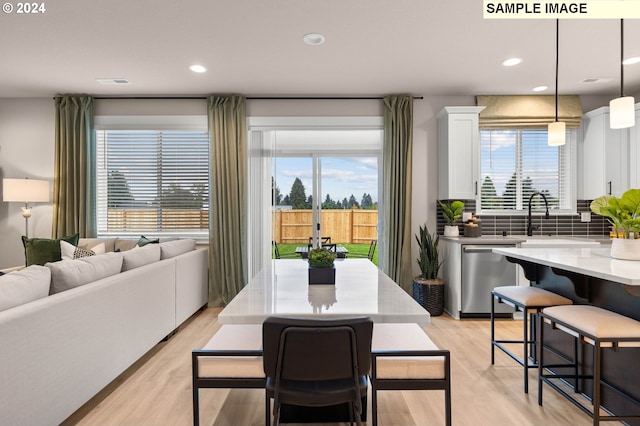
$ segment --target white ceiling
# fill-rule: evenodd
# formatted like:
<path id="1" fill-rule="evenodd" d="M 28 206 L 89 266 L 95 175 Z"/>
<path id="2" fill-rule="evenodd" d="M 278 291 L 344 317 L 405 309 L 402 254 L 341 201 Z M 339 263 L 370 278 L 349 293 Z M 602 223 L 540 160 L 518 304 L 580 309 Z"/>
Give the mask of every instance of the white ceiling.
<path id="1" fill-rule="evenodd" d="M 45 2 L 46 13 L 34 15 L 0 14 L 0 97 L 40 97 L 63 93 L 83 93 L 116 96 L 183 96 L 216 93 L 239 93 L 249 96 L 373 96 L 405 92 L 417 95 L 529 94 L 534 86 L 549 85 L 548 95 L 553 93 L 555 72 L 555 20 L 483 20 L 481 0 L 111 0 L 107 1 L 57 0 Z M 619 20 L 564 20 L 560 22 L 560 94 L 619 95 Z M 626 20 L 625 25 L 625 56 L 640 56 L 640 20 Z M 640 94 L 640 64 L 625 66 L 625 93 Z M 302 43 L 304 33 L 321 32 L 328 40 L 321 46 L 309 46 Z M 96 83 L 96 78 L 128 78 L 132 85 L 107 86 Z M 525 61 L 517 67 L 503 68 L 500 61 L 511 56 L 521 56 Z M 194 74 L 187 67 L 196 62 L 209 68 L 206 74 Z M 609 78 L 609 82 L 581 83 L 586 78 Z"/>

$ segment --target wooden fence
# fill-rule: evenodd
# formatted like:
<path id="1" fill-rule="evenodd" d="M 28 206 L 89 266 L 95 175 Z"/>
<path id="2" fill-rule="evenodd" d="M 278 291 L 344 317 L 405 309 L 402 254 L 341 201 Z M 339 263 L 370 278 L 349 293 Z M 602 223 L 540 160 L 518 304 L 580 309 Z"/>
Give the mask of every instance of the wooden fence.
<path id="1" fill-rule="evenodd" d="M 331 237 L 332 243 L 368 243 L 373 239 L 378 239 L 377 229 L 378 215 L 378 210 L 322 210 L 321 236 Z M 312 210 L 273 210 L 272 235 L 277 243 L 307 243 L 312 234 L 313 227 L 312 218 Z"/>
<path id="2" fill-rule="evenodd" d="M 190 230 L 208 230 L 208 211 L 196 210 L 171 210 L 167 209 L 159 210 L 154 209 L 140 210 L 114 209 L 108 209 L 108 224 L 110 231 L 154 231 L 159 228 L 161 230 L 179 230 L 183 229 Z"/>

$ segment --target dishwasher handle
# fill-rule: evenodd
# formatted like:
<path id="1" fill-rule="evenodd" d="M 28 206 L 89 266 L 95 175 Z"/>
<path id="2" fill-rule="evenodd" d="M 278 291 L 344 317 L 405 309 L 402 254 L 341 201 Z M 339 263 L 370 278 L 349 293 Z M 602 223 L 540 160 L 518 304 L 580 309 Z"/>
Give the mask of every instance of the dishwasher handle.
<path id="1" fill-rule="evenodd" d="M 463 251 L 466 253 L 474 253 L 491 252 L 495 248 L 515 248 L 516 246 L 514 243 L 509 245 L 479 245 L 469 246 L 467 245 L 463 246 Z"/>

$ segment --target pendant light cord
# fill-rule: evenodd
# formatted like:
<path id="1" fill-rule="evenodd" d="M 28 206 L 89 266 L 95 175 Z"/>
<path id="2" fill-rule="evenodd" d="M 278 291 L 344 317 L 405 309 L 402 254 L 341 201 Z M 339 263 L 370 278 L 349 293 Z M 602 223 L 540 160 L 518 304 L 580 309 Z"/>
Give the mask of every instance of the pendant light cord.
<path id="1" fill-rule="evenodd" d="M 621 37 L 620 44 L 620 97 L 624 97 L 623 91 L 624 89 L 624 67 L 623 63 L 624 57 L 624 19 L 620 19 L 620 39 Z"/>
<path id="2" fill-rule="evenodd" d="M 559 18 L 556 21 L 556 63 L 555 86 L 555 121 L 558 122 L 558 79 L 559 57 Z"/>

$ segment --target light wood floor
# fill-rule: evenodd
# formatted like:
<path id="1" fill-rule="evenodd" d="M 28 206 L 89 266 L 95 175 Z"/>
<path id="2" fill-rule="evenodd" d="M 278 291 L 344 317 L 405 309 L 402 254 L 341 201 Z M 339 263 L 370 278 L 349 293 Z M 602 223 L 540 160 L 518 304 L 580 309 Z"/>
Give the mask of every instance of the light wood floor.
<path id="1" fill-rule="evenodd" d="M 496 365 L 490 365 L 489 321 L 484 319 L 455 321 L 446 315 L 432 318 L 432 322 L 425 329 L 436 344 L 451 351 L 453 425 L 546 425 L 591 425 L 591 419 L 547 386 L 544 390 L 544 407 L 538 406 L 536 371 L 530 370 L 530 394 L 524 394 L 522 389 L 523 369 L 504 354 L 496 351 Z M 220 326 L 217 320 L 218 309 L 210 308 L 194 314 L 169 341 L 159 344 L 106 388 L 65 421 L 62 425 L 167 425 L 176 426 L 192 424 L 191 385 L 191 350 L 202 347 Z M 200 391 L 202 425 L 264 425 L 264 393 L 260 390 L 230 390 L 206 389 Z M 379 393 L 379 426 L 444 425 L 443 397 L 441 391 L 388 391 Z M 497 327 L 498 336 L 513 339 L 520 337 L 523 328 L 520 321 L 500 320 Z"/>

